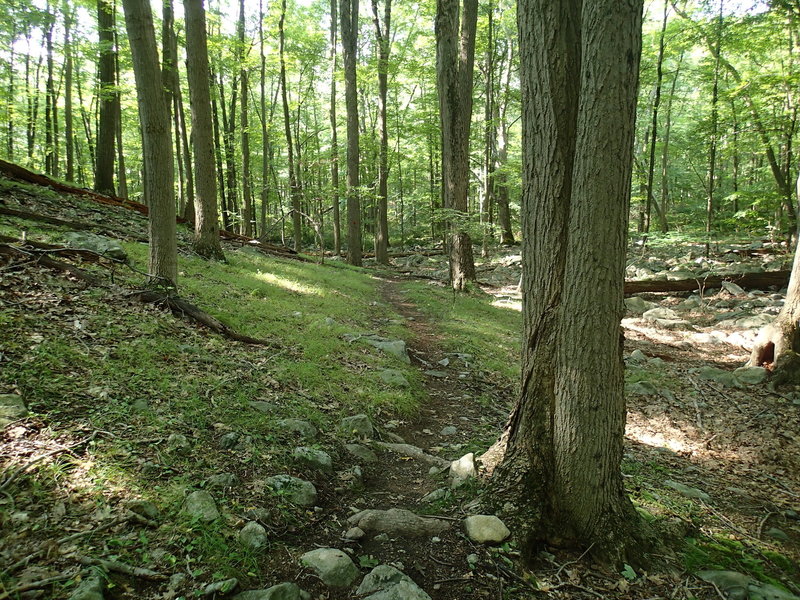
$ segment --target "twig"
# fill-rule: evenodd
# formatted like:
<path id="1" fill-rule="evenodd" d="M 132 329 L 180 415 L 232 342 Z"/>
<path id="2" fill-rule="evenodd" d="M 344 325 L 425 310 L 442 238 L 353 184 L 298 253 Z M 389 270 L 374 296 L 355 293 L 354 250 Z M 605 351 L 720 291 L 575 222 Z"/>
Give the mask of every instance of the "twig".
<path id="1" fill-rule="evenodd" d="M 121 562 L 102 559 L 98 559 L 84 556 L 76 556 L 77 561 L 84 565 L 91 566 L 99 566 L 107 570 L 145 579 L 156 580 L 161 580 L 166 579 L 166 576 L 146 568 L 132 566 Z"/>
<path id="2" fill-rule="evenodd" d="M 763 527 L 771 516 L 777 513 L 770 511 L 763 517 L 759 523 L 756 534 L 756 539 L 761 539 Z"/>
<path id="3" fill-rule="evenodd" d="M 560 566 L 556 573 L 555 572 L 555 577 L 558 578 L 562 570 L 566 567 L 572 564 L 579 563 L 586 555 L 586 554 L 590 552 L 595 543 L 594 542 L 575 560 L 569 561 Z"/>
<path id="4" fill-rule="evenodd" d="M 443 566 L 454 567 L 455 569 L 456 565 L 442 561 L 436 558 L 433 554 L 429 552 L 428 557 L 436 563 Z"/>
<path id="5" fill-rule="evenodd" d="M 434 581 L 434 584 L 452 583 L 459 582 L 467 582 L 474 581 L 474 579 L 470 577 L 461 577 L 459 578 L 455 578 L 443 579 Z"/>
<path id="6" fill-rule="evenodd" d="M 22 592 L 44 588 L 52 584 L 69 579 L 75 576 L 74 574 L 60 575 L 40 580 L 19 585 L 13 588 L 8 589 L 0 594 L 0 600 L 4 600 L 13 597 Z"/>

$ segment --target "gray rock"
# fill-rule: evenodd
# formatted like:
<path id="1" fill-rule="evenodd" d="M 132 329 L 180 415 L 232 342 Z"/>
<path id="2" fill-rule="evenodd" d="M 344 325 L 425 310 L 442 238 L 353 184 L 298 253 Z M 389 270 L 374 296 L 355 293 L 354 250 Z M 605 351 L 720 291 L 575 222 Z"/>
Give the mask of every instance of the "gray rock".
<path id="1" fill-rule="evenodd" d="M 352 333 L 343 335 L 343 338 L 351 342 L 358 341 L 362 341 L 388 354 L 395 356 L 405 363 L 410 364 L 410 359 L 407 353 L 405 341 L 400 340 L 393 340 L 379 336 L 375 334 L 364 334 Z"/>
<path id="2" fill-rule="evenodd" d="M 221 437 L 219 441 L 220 447 L 224 449 L 232 449 L 236 447 L 240 441 L 241 435 L 236 432 L 228 432 Z"/>
<path id="3" fill-rule="evenodd" d="M 446 426 L 441 429 L 440 434 L 441 435 L 445 436 L 449 436 L 456 435 L 457 433 L 457 428 L 453 426 Z"/>
<path id="4" fill-rule="evenodd" d="M 701 500 L 708 503 L 711 499 L 707 493 L 697 488 L 691 487 L 681 483 L 671 480 L 664 480 L 663 484 L 677 491 L 687 497 Z"/>
<path id="5" fill-rule="evenodd" d="M 750 600 L 800 600 L 799 597 L 775 586 L 768 584 L 764 584 L 755 580 L 751 580 L 748 590 L 750 594 Z"/>
<path id="6" fill-rule="evenodd" d="M 361 528 L 357 527 L 352 527 L 348 529 L 344 536 L 346 539 L 353 540 L 357 540 L 361 539 L 365 536 L 365 532 Z"/>
<path id="7" fill-rule="evenodd" d="M 767 536 L 780 541 L 788 541 L 789 537 L 786 532 L 777 528 L 773 527 L 768 529 L 763 533 Z"/>
<path id="8" fill-rule="evenodd" d="M 491 515 L 473 515 L 468 517 L 464 520 L 464 524 L 467 534 L 471 540 L 477 543 L 500 543 L 510 536 L 510 532 L 502 520 L 495 516 Z"/>
<path id="9" fill-rule="evenodd" d="M 371 420 L 365 413 L 343 418 L 340 423 L 340 430 L 348 436 L 350 437 L 365 438 L 371 438 L 373 434 L 374 430 Z"/>
<path id="10" fill-rule="evenodd" d="M 159 509 L 151 502 L 143 500 L 132 500 L 126 503 L 126 508 L 132 512 L 151 520 L 157 520 L 160 516 Z"/>
<path id="11" fill-rule="evenodd" d="M 321 450 L 308 447 L 298 447 L 293 450 L 292 457 L 299 464 L 304 467 L 322 472 L 328 474 L 333 474 L 332 460 L 329 454 Z"/>
<path id="12" fill-rule="evenodd" d="M 299 419 L 284 419 L 277 421 L 277 425 L 283 430 L 298 434 L 305 439 L 314 439 L 318 434 L 316 427 L 307 421 Z"/>
<path id="13" fill-rule="evenodd" d="M 127 261 L 127 254 L 117 241 L 103 236 L 85 232 L 71 232 L 64 234 L 65 242 L 68 247 L 87 250 L 121 261 Z"/>
<path id="14" fill-rule="evenodd" d="M 98 569 L 93 569 L 90 575 L 84 579 L 72 594 L 70 595 L 69 600 L 104 600 L 105 580 L 104 574 Z"/>
<path id="15" fill-rule="evenodd" d="M 642 314 L 643 318 L 650 321 L 669 320 L 678 320 L 679 318 L 678 314 L 673 310 L 666 308 L 659 307 L 648 310 Z"/>
<path id="16" fill-rule="evenodd" d="M 267 414 L 273 414 L 277 411 L 277 407 L 273 404 L 268 402 L 262 401 L 249 401 L 249 406 L 260 412 Z"/>
<path id="17" fill-rule="evenodd" d="M 732 571 L 718 571 L 709 570 L 697 572 L 698 577 L 707 582 L 715 585 L 725 596 L 731 600 L 746 600 L 749 596 L 749 585 L 751 580 L 748 576 Z"/>
<path id="18" fill-rule="evenodd" d="M 741 387 L 741 385 L 731 372 L 714 367 L 705 366 L 695 370 L 701 379 L 713 381 L 727 387 Z"/>
<path id="19" fill-rule="evenodd" d="M 389 385 L 400 387 L 409 387 L 410 384 L 401 371 L 393 369 L 383 369 L 377 373 L 380 380 Z"/>
<path id="20" fill-rule="evenodd" d="M 648 311 L 658 307 L 658 304 L 646 301 L 637 296 L 624 299 L 626 310 L 631 313 L 637 315 L 641 315 Z"/>
<path id="21" fill-rule="evenodd" d="M 373 463 L 378 461 L 377 455 L 370 449 L 359 444 L 346 444 L 345 447 L 348 453 L 366 463 Z"/>
<path id="22" fill-rule="evenodd" d="M 242 545 L 251 550 L 256 550 L 262 548 L 267 544 L 268 540 L 266 529 L 261 525 L 255 521 L 251 521 L 245 525 L 239 533 L 239 540 Z"/>
<path id="23" fill-rule="evenodd" d="M 421 589 L 405 574 L 393 567 L 386 565 L 380 565 L 372 570 L 364 579 L 357 589 L 356 594 L 359 598 L 363 597 L 367 600 L 431 600 L 430 596 Z"/>
<path id="24" fill-rule="evenodd" d="M 285 474 L 281 474 L 267 478 L 266 483 L 272 490 L 276 494 L 286 498 L 290 502 L 302 506 L 311 506 L 315 504 L 317 499 L 317 491 L 313 484 L 307 481 Z"/>
<path id="25" fill-rule="evenodd" d="M 296 584 L 289 582 L 285 582 L 266 589 L 246 591 L 236 595 L 232 600 L 311 600 L 311 595 L 299 588 Z"/>
<path id="26" fill-rule="evenodd" d="M 750 316 L 735 320 L 735 326 L 744 329 L 759 329 L 772 323 L 775 317 L 765 314 Z"/>
<path id="27" fill-rule="evenodd" d="M 235 578 L 231 578 L 225 580 L 214 582 L 206 586 L 203 591 L 203 595 L 207 596 L 218 595 L 225 595 L 230 593 L 239 586 L 239 581 Z"/>
<path id="28" fill-rule="evenodd" d="M 393 432 L 389 431 L 384 431 L 381 436 L 392 443 L 399 444 L 406 444 L 405 439 L 401 436 Z"/>
<path id="29" fill-rule="evenodd" d="M 302 555 L 300 560 L 302 564 L 312 569 L 326 586 L 334 588 L 347 588 L 359 577 L 360 572 L 349 556 L 340 550 L 332 548 L 319 548 Z"/>
<path id="30" fill-rule="evenodd" d="M 424 371 L 424 374 L 430 377 L 439 378 L 446 378 L 448 375 L 448 373 L 440 370 L 429 369 Z"/>
<path id="31" fill-rule="evenodd" d="M 171 452 L 181 452 L 186 450 L 190 448 L 190 444 L 186 436 L 182 434 L 178 433 L 173 433 L 168 437 L 167 444 L 167 450 Z"/>
<path id="32" fill-rule="evenodd" d="M 430 503 L 438 501 L 446 498 L 452 492 L 447 488 L 439 488 L 432 491 L 422 497 L 419 501 L 426 503 Z"/>
<path id="33" fill-rule="evenodd" d="M 377 447 L 405 456 L 414 458 L 422 461 L 426 463 L 440 468 L 444 468 L 450 466 L 450 462 L 446 460 L 426 453 L 418 447 L 409 444 L 399 443 L 375 442 Z"/>
<path id="34" fill-rule="evenodd" d="M 635 350 L 629 355 L 628 360 L 633 363 L 642 364 L 648 362 L 648 357 L 639 349 Z"/>
<path id="35" fill-rule="evenodd" d="M 475 463 L 474 453 L 469 453 L 454 461 L 453 460 L 450 466 L 450 472 L 452 477 L 456 480 L 465 480 L 477 477 L 477 471 Z"/>
<path id="36" fill-rule="evenodd" d="M 238 479 L 236 475 L 232 473 L 221 473 L 210 476 L 207 481 L 207 485 L 212 488 L 228 488 L 232 487 L 237 483 Z"/>
<path id="37" fill-rule="evenodd" d="M 404 509 L 397 509 L 381 510 L 371 509 L 362 511 L 348 518 L 348 522 L 351 526 L 360 528 L 365 532 L 374 534 L 385 533 L 393 536 L 412 537 L 423 537 L 437 535 L 451 527 L 449 522 L 434 518 L 424 518 Z"/>
<path id="38" fill-rule="evenodd" d="M 200 490 L 193 492 L 187 496 L 184 506 L 184 512 L 190 516 L 204 522 L 209 522 L 218 518 L 220 514 L 212 497 L 208 492 Z"/>
<path id="39" fill-rule="evenodd" d="M 736 369 L 733 374 L 736 379 L 740 382 L 747 385 L 756 385 L 764 382 L 769 372 L 763 367 L 754 366 L 754 367 L 745 366 Z"/>
<path id="40" fill-rule="evenodd" d="M 16 394 L 0 394 L 0 427 L 4 427 L 12 422 L 27 416 L 28 412 L 22 397 Z"/>
<path id="41" fill-rule="evenodd" d="M 660 395 L 659 389 L 653 384 L 647 381 L 639 381 L 637 382 L 627 382 L 625 385 L 625 391 L 627 395 L 634 395 L 653 396 Z"/>
<path id="42" fill-rule="evenodd" d="M 745 295 L 745 290 L 738 285 L 732 282 L 728 281 L 723 281 L 720 286 L 729 293 L 735 296 L 741 296 Z"/>

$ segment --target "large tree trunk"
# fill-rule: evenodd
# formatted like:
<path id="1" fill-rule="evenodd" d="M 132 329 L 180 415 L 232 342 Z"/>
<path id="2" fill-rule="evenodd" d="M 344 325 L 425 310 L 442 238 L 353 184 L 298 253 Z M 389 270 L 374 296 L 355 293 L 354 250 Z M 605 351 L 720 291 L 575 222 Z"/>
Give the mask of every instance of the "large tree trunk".
<path id="1" fill-rule="evenodd" d="M 337 58 L 337 23 L 338 17 L 337 0 L 330 0 L 330 16 L 331 20 L 330 41 L 331 69 L 330 116 L 331 136 L 331 165 L 332 211 L 334 252 L 336 256 L 341 256 L 341 236 L 339 194 L 339 169 L 336 102 L 337 98 L 336 88 Z"/>
<path id="2" fill-rule="evenodd" d="M 558 546 L 591 547 L 595 557 L 615 562 L 639 563 L 641 523 L 624 490 L 620 468 L 625 420 L 622 349 L 620 334 L 626 233 L 641 31 L 642 2 L 559 0 L 534 0 L 520 4 L 519 23 L 523 101 L 523 309 L 524 329 L 521 397 L 510 421 L 506 457 L 496 473 L 498 488 L 512 492 L 528 521 L 523 523 L 528 549 L 541 540 Z"/>
<path id="3" fill-rule="evenodd" d="M 143 134 L 145 174 L 144 186 L 146 203 L 149 208 L 149 230 L 150 246 L 149 275 L 152 284 L 161 287 L 175 288 L 177 283 L 176 213 L 173 197 L 173 162 L 170 126 L 157 51 L 153 21 L 149 0 L 123 0 L 123 4 L 136 84 L 140 123 Z"/>
<path id="4" fill-rule="evenodd" d="M 199 254 L 207 258 L 225 260 L 219 239 L 219 231 L 217 201 L 217 186 L 211 105 L 210 74 L 207 45 L 205 12 L 203 6 L 203 0 L 184 0 L 186 27 L 187 76 L 189 85 L 192 120 L 192 137 L 194 144 L 194 154 L 196 179 L 195 210 L 195 234 L 192 248 Z"/>
<path id="5" fill-rule="evenodd" d="M 478 0 L 463 0 L 463 9 L 460 0 L 437 0 L 437 10 L 435 27 L 437 48 L 437 84 L 439 99 L 442 146 L 442 199 L 444 208 L 464 213 L 462 218 L 466 219 L 470 171 L 469 166 L 469 141 L 472 110 L 473 73 Z M 471 251 L 466 253 L 467 248 L 471 248 L 471 241 L 463 223 L 452 222 L 450 265 L 451 286 L 458 291 L 463 291 L 468 281 L 474 280 L 474 263 Z"/>
<path id="6" fill-rule="evenodd" d="M 375 234 L 375 247 L 376 263 L 384 265 L 389 264 L 388 251 L 388 177 L 389 173 L 388 158 L 388 126 L 387 107 L 388 85 L 388 61 L 390 52 L 391 28 L 391 0 L 384 0 L 384 8 L 383 25 L 381 25 L 378 9 L 378 0 L 372 0 L 373 19 L 376 33 L 378 60 L 378 87 L 379 91 L 378 106 L 379 154 L 377 203 L 377 226 Z"/>
<path id="7" fill-rule="evenodd" d="M 359 193 L 359 133 L 356 71 L 358 24 L 358 0 L 340 0 L 340 13 L 344 62 L 347 127 L 347 201 L 348 235 L 348 262 L 353 265 L 362 266 L 361 218 L 361 211 Z"/>
<path id="8" fill-rule="evenodd" d="M 114 165 L 115 147 L 114 142 L 116 129 L 115 124 L 115 105 L 114 101 L 115 87 L 114 70 L 115 66 L 114 29 L 114 18 L 113 7 L 109 0 L 97 0 L 99 51 L 98 66 L 99 88 L 99 115 L 96 148 L 96 156 L 94 189 L 98 192 L 114 195 Z"/>

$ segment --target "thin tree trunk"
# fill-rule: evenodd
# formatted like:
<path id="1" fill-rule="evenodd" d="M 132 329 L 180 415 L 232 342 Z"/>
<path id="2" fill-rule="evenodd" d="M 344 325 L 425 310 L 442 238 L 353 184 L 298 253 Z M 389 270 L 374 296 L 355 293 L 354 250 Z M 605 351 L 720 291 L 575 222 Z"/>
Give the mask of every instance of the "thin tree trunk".
<path id="1" fill-rule="evenodd" d="M 128 198 L 127 176 L 125 162 L 123 140 L 122 117 L 122 113 L 120 89 L 120 77 L 119 54 L 116 50 L 114 54 L 115 76 L 114 105 L 115 139 L 116 143 L 118 195 L 123 198 Z M 119 49 L 118 34 L 115 26 L 113 34 L 114 38 L 114 47 Z M 116 14 L 116 2 L 115 0 L 114 9 Z"/>
<path id="2" fill-rule="evenodd" d="M 646 194 L 648 205 L 647 231 L 649 231 L 651 206 L 655 207 L 659 222 L 661 233 L 668 233 L 668 224 L 664 210 L 655 199 L 654 192 L 654 183 L 656 152 L 656 146 L 658 131 L 658 116 L 661 99 L 663 76 L 663 67 L 665 44 L 665 36 L 668 18 L 669 0 L 665 0 L 664 4 L 662 24 L 659 39 L 659 47 L 656 65 L 656 84 L 652 112 L 651 129 L 647 177 Z"/>
<path id="3" fill-rule="evenodd" d="M 681 68 L 683 62 L 684 52 L 682 51 L 679 58 L 678 63 L 671 85 L 666 107 L 666 119 L 664 137 L 662 145 L 661 166 L 661 205 L 663 213 L 666 215 L 669 207 L 669 185 L 668 174 L 669 154 L 672 120 L 672 106 L 676 87 Z"/>
<path id="4" fill-rule="evenodd" d="M 348 229 L 348 262 L 353 265 L 362 266 L 362 258 L 361 210 L 359 192 L 360 179 L 359 174 L 359 136 L 358 93 L 356 75 L 358 26 L 358 0 L 340 0 L 340 13 L 343 51 L 344 57 L 345 92 L 347 119 L 347 207 Z"/>
<path id="5" fill-rule="evenodd" d="M 378 0 L 372 0 L 373 23 L 375 27 L 378 58 L 378 110 L 379 152 L 377 203 L 377 226 L 375 234 L 375 247 L 376 263 L 384 265 L 389 264 L 388 251 L 388 183 L 389 170 L 388 161 L 388 126 L 387 107 L 388 85 L 388 63 L 391 46 L 391 0 L 384 0 L 384 6 L 383 25 L 381 25 L 378 9 Z"/>
<path id="6" fill-rule="evenodd" d="M 46 53 L 46 69 L 47 73 L 46 82 L 45 113 L 45 171 L 48 175 L 57 176 L 58 167 L 55 146 L 56 99 L 54 77 L 53 46 L 53 33 L 55 21 L 55 17 L 51 12 L 51 7 L 48 1 L 46 13 L 47 18 L 44 30 Z"/>
<path id="7" fill-rule="evenodd" d="M 115 148 L 114 139 L 116 134 L 115 119 L 115 105 L 114 101 L 115 87 L 114 71 L 115 67 L 114 26 L 115 28 L 113 8 L 109 0 L 97 0 L 99 51 L 98 66 L 99 88 L 98 93 L 100 114 L 97 131 L 95 177 L 94 190 L 100 193 L 115 195 L 114 180 L 114 164 Z"/>
<path id="8" fill-rule="evenodd" d="M 242 184 L 244 235 L 252 238 L 253 232 L 254 216 L 252 206 L 252 188 L 251 184 L 248 109 L 248 71 L 245 65 L 245 5 L 244 0 L 240 0 L 239 4 L 240 8 L 238 26 L 238 55 L 240 67 L 240 82 L 241 86 L 240 101 L 241 146 L 242 150 Z"/>
<path id="9" fill-rule="evenodd" d="M 722 10 L 724 0 L 720 0 L 720 5 L 717 23 L 717 36 L 714 53 L 715 62 L 712 87 L 711 104 L 711 131 L 709 140 L 706 216 L 706 235 L 705 256 L 709 257 L 710 251 L 715 209 L 714 195 L 716 187 L 716 163 L 718 127 L 718 106 L 722 29 L 723 21 Z"/>
<path id="10" fill-rule="evenodd" d="M 338 19 L 337 8 L 337 0 L 330 0 L 331 29 L 330 34 L 331 82 L 330 105 L 331 149 L 330 153 L 331 161 L 332 210 L 333 228 L 334 252 L 336 256 L 341 256 L 341 237 L 339 197 L 339 157 L 337 129 L 336 92 L 336 74 L 338 69 L 337 50 L 337 23 Z"/>
<path id="11" fill-rule="evenodd" d="M 72 51 L 71 30 L 73 18 L 69 4 L 65 1 L 63 6 L 64 24 L 64 82 L 65 86 L 64 99 L 64 122 L 66 165 L 65 178 L 69 181 L 75 181 L 74 132 L 72 98 L 73 76 L 73 66 Z"/>

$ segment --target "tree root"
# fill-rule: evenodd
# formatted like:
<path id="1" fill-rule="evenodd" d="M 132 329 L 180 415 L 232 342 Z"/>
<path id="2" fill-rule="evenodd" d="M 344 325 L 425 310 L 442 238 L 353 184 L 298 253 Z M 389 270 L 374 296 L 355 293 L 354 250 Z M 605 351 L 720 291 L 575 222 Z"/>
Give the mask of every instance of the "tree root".
<path id="1" fill-rule="evenodd" d="M 174 315 L 186 317 L 209 328 L 213 331 L 227 338 L 249 344 L 265 346 L 274 346 L 275 344 L 268 340 L 247 336 L 232 329 L 211 315 L 182 298 L 163 292 L 147 290 L 135 293 L 138 299 L 145 303 L 157 304 L 168 307 Z"/>
<path id="2" fill-rule="evenodd" d="M 102 559 L 98 559 L 84 556 L 77 556 L 77 561 L 82 564 L 88 566 L 98 566 L 107 571 L 120 573 L 134 577 L 152 580 L 163 580 L 167 577 L 160 573 L 141 567 L 137 567 L 116 561 Z"/>

